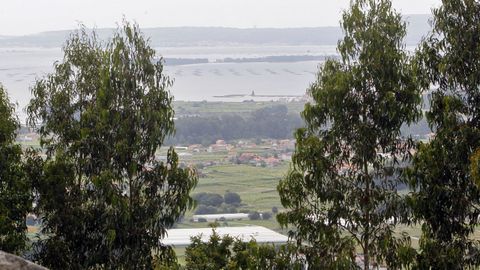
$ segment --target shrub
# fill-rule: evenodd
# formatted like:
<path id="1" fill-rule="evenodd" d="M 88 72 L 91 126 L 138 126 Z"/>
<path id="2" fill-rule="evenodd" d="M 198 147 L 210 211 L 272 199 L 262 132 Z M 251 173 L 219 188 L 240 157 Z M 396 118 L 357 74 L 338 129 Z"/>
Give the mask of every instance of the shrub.
<path id="1" fill-rule="evenodd" d="M 240 204 L 241 202 L 241 198 L 239 194 L 238 193 L 230 192 L 226 192 L 224 196 L 224 200 L 226 204 Z"/>
<path id="2" fill-rule="evenodd" d="M 212 206 L 200 205 L 196 208 L 195 214 L 199 215 L 208 214 L 215 214 L 219 211 L 216 210 L 218 209 Z"/>
<path id="3" fill-rule="evenodd" d="M 222 204 L 222 206 L 218 208 L 218 212 L 221 213 L 236 213 L 238 212 L 236 206 L 232 205 L 224 204 Z"/>
<path id="4" fill-rule="evenodd" d="M 263 212 L 262 215 L 261 214 L 263 220 L 269 220 L 272 216 L 273 215 L 269 212 Z"/>
<path id="5" fill-rule="evenodd" d="M 255 211 L 250 213 L 249 214 L 248 216 L 250 220 L 260 220 L 261 218 L 261 216 L 259 212 Z"/>
<path id="6" fill-rule="evenodd" d="M 223 197 L 221 195 L 214 193 L 207 193 L 203 192 L 201 193 L 200 193 L 193 195 L 193 198 L 199 203 L 197 204 L 204 205 L 214 206 L 216 207 L 220 206 L 224 201 Z"/>

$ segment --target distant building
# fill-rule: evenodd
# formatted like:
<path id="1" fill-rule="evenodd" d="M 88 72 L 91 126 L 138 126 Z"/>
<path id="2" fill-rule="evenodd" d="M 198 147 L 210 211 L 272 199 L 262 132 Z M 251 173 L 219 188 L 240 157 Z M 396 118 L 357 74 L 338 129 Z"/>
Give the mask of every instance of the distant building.
<path id="1" fill-rule="evenodd" d="M 203 148 L 204 147 L 200 144 L 193 144 L 188 146 L 188 150 L 194 152 L 200 152 Z"/>
<path id="2" fill-rule="evenodd" d="M 292 153 L 285 153 L 287 154 L 282 154 L 280 158 L 281 158 L 282 161 L 291 161 L 292 159 Z"/>
<path id="3" fill-rule="evenodd" d="M 288 242 L 288 237 L 261 226 L 245 226 L 243 227 L 219 227 L 215 229 L 217 234 L 221 237 L 228 235 L 234 238 L 237 238 L 244 242 L 247 242 L 254 239 L 259 243 L 271 243 L 282 244 Z M 208 242 L 212 233 L 212 228 L 198 228 L 196 229 L 173 229 L 167 230 L 167 237 L 161 240 L 161 243 L 165 245 L 172 245 L 177 247 L 182 246 L 187 246 L 191 244 L 191 237 L 197 236 L 201 236 L 202 241 Z"/>
<path id="4" fill-rule="evenodd" d="M 232 213 L 228 214 L 214 214 L 198 215 L 194 215 L 193 217 L 193 221 L 198 223 L 199 219 L 205 219 L 205 220 L 210 222 L 222 220 L 231 220 L 248 219 L 248 214 L 244 213 Z"/>
<path id="5" fill-rule="evenodd" d="M 269 158 L 264 159 L 264 163 L 265 162 L 267 166 L 272 167 L 277 166 L 282 162 L 278 159 L 273 157 L 269 157 Z"/>

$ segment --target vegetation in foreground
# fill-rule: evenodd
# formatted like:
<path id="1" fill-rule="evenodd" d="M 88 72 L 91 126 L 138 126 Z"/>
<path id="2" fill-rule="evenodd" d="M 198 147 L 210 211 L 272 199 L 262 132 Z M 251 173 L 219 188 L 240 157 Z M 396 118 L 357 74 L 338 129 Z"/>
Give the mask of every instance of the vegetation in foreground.
<path id="1" fill-rule="evenodd" d="M 363 254 L 363 269 L 370 269 L 371 265 L 387 264 L 391 268 L 401 267 L 404 252 L 409 252 L 408 239 L 396 239 L 394 229 L 403 206 L 397 190 L 400 172 L 400 162 L 406 160 L 413 146 L 413 141 L 401 138 L 401 126 L 418 120 L 421 112 L 420 86 L 415 82 L 414 71 L 409 64 L 409 59 L 403 47 L 403 39 L 406 34 L 406 26 L 399 13 L 393 11 L 389 1 L 355 1 L 343 15 L 342 27 L 346 36 L 339 42 L 338 49 L 341 60 L 328 60 L 320 70 L 317 81 L 308 89 L 314 101 L 306 105 L 302 114 L 307 127 L 296 131 L 297 146 L 293 158 L 293 168 L 278 187 L 282 203 L 289 211 L 279 214 L 278 219 L 282 225 L 292 225 L 296 228 L 290 232 L 298 242 L 312 243 L 306 250 L 307 261 L 312 265 L 330 269 L 352 268 L 356 266 L 356 246 L 360 247 Z"/>
<path id="2" fill-rule="evenodd" d="M 480 267 L 480 243 L 471 238 L 479 218 L 480 132 L 479 124 L 480 46 L 480 6 L 476 0 L 443 0 L 440 8 L 434 10 L 433 32 L 424 39 L 413 60 L 406 55 L 401 43 L 406 28 L 388 0 L 356 0 L 343 15 L 344 39 L 339 43 L 340 61 L 330 60 L 321 69 L 311 89 L 312 100 L 302 114 L 307 126 L 296 131 L 297 143 L 290 172 L 278 186 L 282 204 L 287 210 L 277 216 L 280 223 L 288 228 L 294 244 L 283 247 L 290 254 L 303 255 L 311 268 L 342 269 L 358 268 L 357 259 L 361 259 L 364 270 L 382 263 L 397 269 L 460 269 Z M 42 159 L 32 150 L 23 154 L 13 140 L 18 124 L 12 115 L 13 109 L 2 89 L 0 93 L 0 159 L 0 248 L 19 253 L 27 247 L 25 232 L 25 216 L 30 210 L 32 200 L 36 202 L 35 212 L 43 221 L 42 236 L 33 246 L 34 259 L 53 269 L 126 269 L 177 268 L 172 248 L 159 245 L 158 241 L 193 204 L 190 194 L 198 180 L 192 169 L 179 166 L 178 157 L 173 149 L 168 150 L 165 162 L 156 161 L 155 154 L 167 135 L 173 133 L 173 112 L 168 88 L 171 82 L 162 74 L 162 62 L 154 62 L 154 54 L 136 27 L 125 23 L 112 40 L 105 44 L 81 31 L 73 35 L 65 47 L 65 61 L 56 64 L 54 73 L 38 81 L 33 88 L 34 98 L 28 108 L 31 124 L 42 122 L 38 127 L 46 157 Z M 186 263 L 192 267 L 220 263 L 218 267 L 250 268 L 269 267 L 277 263 L 267 248 L 237 248 L 250 264 L 237 263 L 236 245 L 228 238 L 202 243 L 196 242 L 188 248 Z M 413 145 L 410 140 L 402 140 L 400 131 L 402 124 L 418 120 L 421 95 L 431 85 L 436 85 L 426 117 L 436 136 L 429 142 Z M 393 231 L 395 225 L 404 225 L 419 224 L 423 227 L 418 249 L 412 248 L 408 235 L 399 238 Z M 399 194 L 395 188 L 402 180 L 412 189 L 407 195 Z M 359 245 L 363 254 L 356 254 Z"/>
<path id="3" fill-rule="evenodd" d="M 0 83 L 0 183 L 0 250 L 17 254 L 24 250 L 27 242 L 26 233 L 26 215 L 31 212 L 33 197 L 31 190 L 31 180 L 28 176 L 29 168 L 28 162 L 22 161 L 22 150 L 20 145 L 14 144 L 16 135 L 16 131 L 19 127 L 18 121 L 14 116 L 14 108 L 10 102 L 6 92 Z"/>
<path id="4" fill-rule="evenodd" d="M 343 17 L 344 38 L 337 46 L 343 61 L 328 61 L 320 71 L 317 80 L 310 89 L 314 102 L 306 105 L 302 115 L 308 127 L 296 131 L 297 146 L 293 158 L 294 164 L 292 170 L 279 186 L 282 203 L 289 211 L 278 216 L 279 223 L 296 225 L 296 229 L 291 232 L 299 242 L 314 243 L 306 259 L 314 265 L 324 264 L 326 268 L 351 268 L 354 264 L 354 243 L 363 248 L 363 269 L 384 263 L 391 268 L 426 269 L 455 269 L 474 268 L 480 265 L 480 242 L 471 238 L 479 218 L 479 186 L 475 181 L 478 174 L 478 153 L 480 149 L 479 107 L 480 49 L 480 6 L 478 1 L 444 0 L 441 7 L 434 10 L 433 32 L 423 40 L 413 60 L 407 58 L 401 45 L 401 40 L 405 34 L 405 26 L 396 12 L 392 11 L 390 1 L 359 0 L 354 2 Z M 428 122 L 435 134 L 433 139 L 414 148 L 409 140 L 401 140 L 399 129 L 402 122 L 416 121 L 419 111 L 420 93 L 428 90 L 431 85 L 435 85 L 429 110 L 426 114 Z M 412 249 L 409 236 L 399 237 L 393 234 L 393 227 L 398 224 L 421 224 L 422 230 L 418 250 Z M 400 180 L 406 182 L 412 190 L 405 196 L 399 196 L 395 188 Z"/>
<path id="5" fill-rule="evenodd" d="M 203 242 L 200 236 L 192 238 L 192 244 L 186 248 L 185 255 L 186 265 L 186 269 L 199 270 L 206 270 L 227 269 L 231 270 L 238 269 L 303 269 L 304 263 L 304 259 L 298 254 L 294 245 L 288 244 L 278 247 L 271 245 L 262 245 L 253 240 L 246 242 L 227 236 L 222 237 L 215 233 L 215 228 L 213 228 L 213 233 L 208 242 Z"/>
<path id="6" fill-rule="evenodd" d="M 118 269 L 152 269 L 157 262 L 167 264 L 175 260 L 171 247 L 159 245 L 159 241 L 181 216 L 193 206 L 193 200 L 189 195 L 198 180 L 193 170 L 179 167 L 178 156 L 172 148 L 168 150 L 165 162 L 155 161 L 155 153 L 162 145 L 164 138 L 173 132 L 173 119 L 172 98 L 169 93 L 170 79 L 164 75 L 162 61 L 155 61 L 155 51 L 149 47 L 136 25 L 124 22 L 111 41 L 105 44 L 98 43 L 95 34 L 88 36 L 83 29 L 73 34 L 64 48 L 65 55 L 63 61 L 56 64 L 54 73 L 37 81 L 32 90 L 34 96 L 28 107 L 29 121 L 32 126 L 38 125 L 41 146 L 46 152 L 46 160 L 39 160 L 39 171 L 35 180 L 36 203 L 35 212 L 41 217 L 43 237 L 34 243 L 34 259 L 51 269 L 90 269 L 95 268 Z"/>

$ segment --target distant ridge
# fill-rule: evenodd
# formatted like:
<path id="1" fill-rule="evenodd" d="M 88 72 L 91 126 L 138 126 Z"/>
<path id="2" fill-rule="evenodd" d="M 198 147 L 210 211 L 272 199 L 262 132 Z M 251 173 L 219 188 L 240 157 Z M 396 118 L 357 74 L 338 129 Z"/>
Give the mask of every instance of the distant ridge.
<path id="1" fill-rule="evenodd" d="M 156 47 L 169 46 L 208 46 L 231 45 L 336 45 L 338 40 L 343 36 L 340 27 L 285 28 L 251 28 L 247 29 L 216 27 L 168 27 L 166 28 L 143 28 L 142 30 L 146 36 L 150 38 L 152 45 Z M 48 48 L 61 47 L 70 34 L 70 30 L 63 31 L 54 31 L 24 36 L 0 36 L 0 47 L 43 47 Z M 429 30 L 428 22 L 430 15 L 405 15 L 408 25 L 408 34 L 406 40 L 407 45 L 416 45 Z M 114 28 L 97 29 L 100 38 L 108 38 L 112 33 Z"/>

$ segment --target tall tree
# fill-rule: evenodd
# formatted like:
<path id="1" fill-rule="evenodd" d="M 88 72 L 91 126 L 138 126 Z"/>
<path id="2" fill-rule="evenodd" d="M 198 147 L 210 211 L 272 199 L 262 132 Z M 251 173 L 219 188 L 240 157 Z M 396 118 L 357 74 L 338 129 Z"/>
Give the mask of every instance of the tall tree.
<path id="1" fill-rule="evenodd" d="M 137 26 L 124 22 L 108 43 L 99 42 L 94 32 L 90 34 L 84 29 L 75 32 L 65 44 L 63 61 L 55 65 L 54 73 L 36 82 L 33 88 L 33 97 L 28 108 L 30 125 L 40 124 L 38 130 L 41 136 L 41 144 L 47 151 L 42 178 L 38 185 L 39 198 L 37 210 L 43 221 L 42 231 L 47 237 L 38 242 L 38 258 L 46 266 L 56 269 L 85 269 L 102 267 L 108 269 L 152 269 L 154 261 L 171 260 L 171 248 L 160 243 L 166 232 L 193 203 L 189 195 L 198 180 L 192 169 L 179 169 L 177 153 L 170 149 L 165 163 L 156 161 L 155 153 L 162 144 L 165 137 L 174 131 L 172 100 L 169 90 L 172 81 L 163 74 L 162 59 L 158 59 Z"/>
<path id="2" fill-rule="evenodd" d="M 282 225 L 294 225 L 295 229 L 289 233 L 300 244 L 305 243 L 305 251 L 311 265 L 326 268 L 355 268 L 356 249 L 358 245 L 363 251 L 364 269 L 370 269 L 371 265 L 386 262 L 392 267 L 398 267 L 402 258 L 397 252 L 411 251 L 408 247 L 408 239 L 395 239 L 393 229 L 401 207 L 400 198 L 396 191 L 400 169 L 399 163 L 408 157 L 413 142 L 409 139 L 401 139 L 400 126 L 417 120 L 420 115 L 420 91 L 402 41 L 406 33 L 406 27 L 399 13 L 393 10 L 389 0 L 360 0 L 352 2 L 349 9 L 343 15 L 342 27 L 345 35 L 338 45 L 341 60 L 327 60 L 320 69 L 317 79 L 308 90 L 314 101 L 305 105 L 302 115 L 307 126 L 296 131 L 297 142 L 292 169 L 278 187 L 282 203 L 289 211 L 279 214 L 277 218 Z"/>
<path id="3" fill-rule="evenodd" d="M 0 185 L 0 250 L 18 254 L 26 247 L 26 218 L 28 213 L 32 207 L 32 192 L 30 182 L 25 173 L 22 160 L 22 151 L 21 146 L 15 143 L 18 128 L 20 127 L 18 120 L 15 116 L 15 108 L 10 102 L 7 93 L 0 83 Z"/>
<path id="4" fill-rule="evenodd" d="M 436 135 L 429 143 L 421 144 L 415 157 L 408 179 L 413 192 L 410 197 L 415 220 L 422 223 L 422 236 L 420 242 L 420 252 L 417 263 L 418 268 L 449 269 L 462 269 L 466 267 L 480 265 L 479 242 L 469 239 L 478 223 L 480 190 L 475 184 L 475 159 L 478 163 L 478 152 L 480 148 L 480 2 L 473 0 L 444 0 L 439 8 L 433 11 L 432 31 L 423 41 L 418 50 L 418 64 L 422 71 L 425 88 L 434 87 L 431 93 L 431 107 L 427 114 L 428 121 Z"/>

